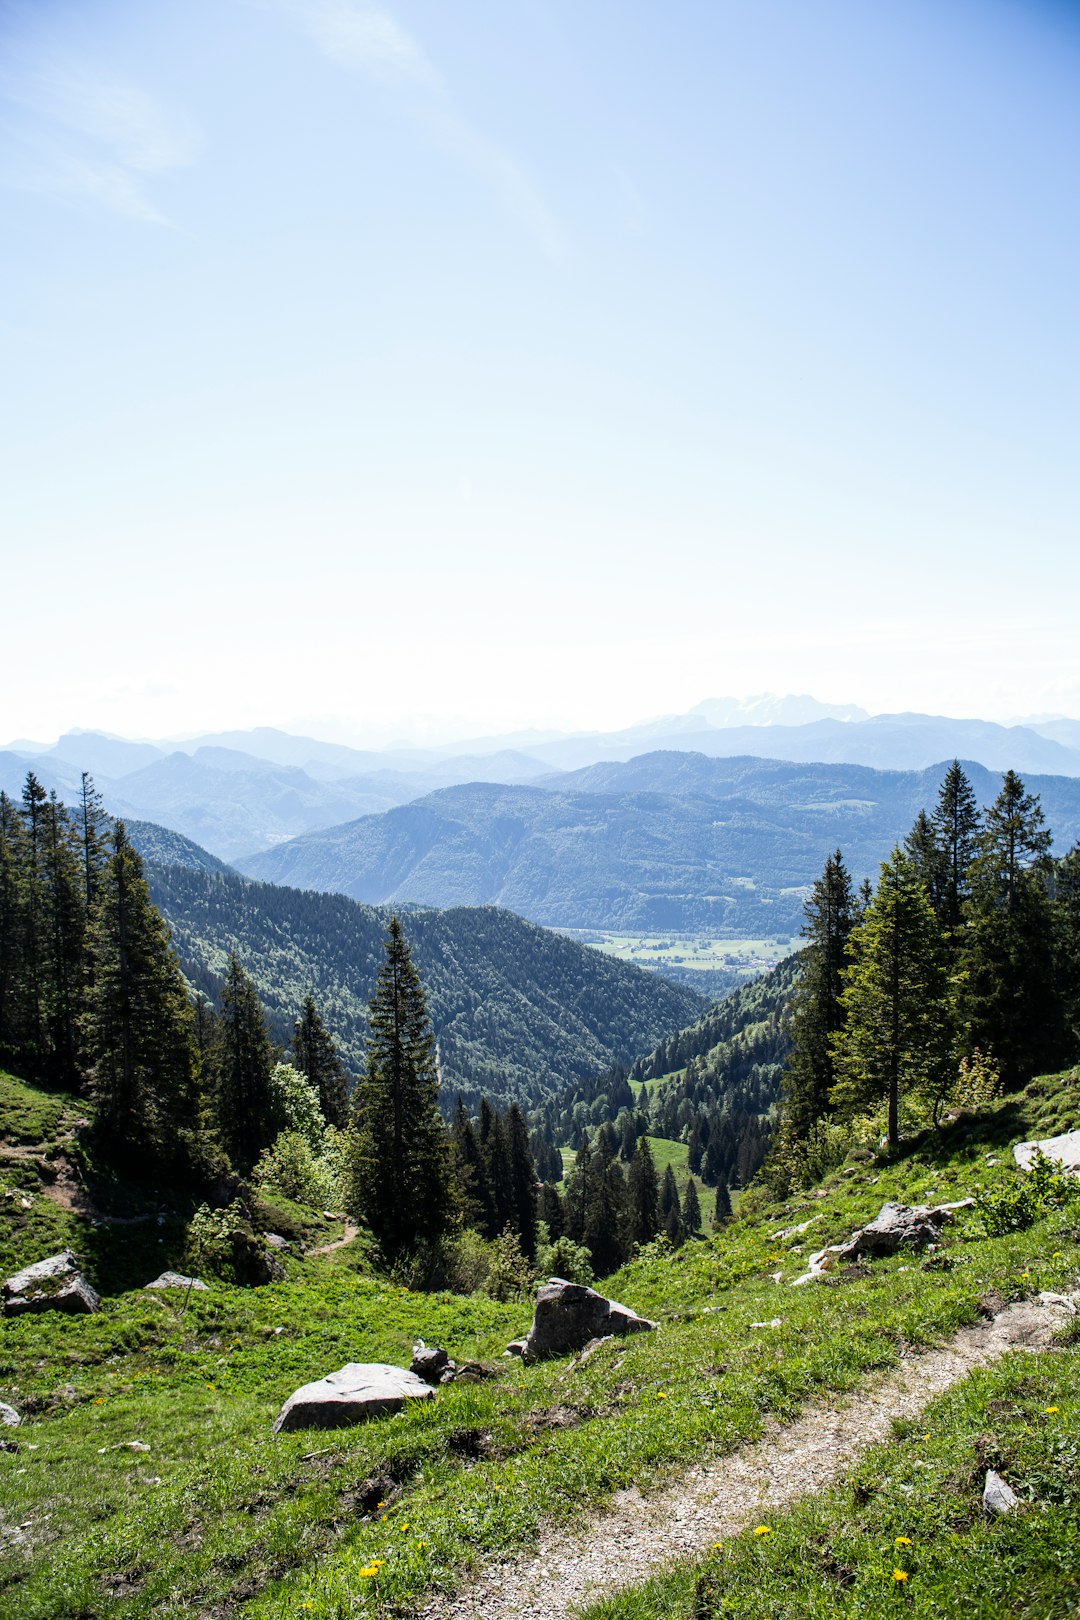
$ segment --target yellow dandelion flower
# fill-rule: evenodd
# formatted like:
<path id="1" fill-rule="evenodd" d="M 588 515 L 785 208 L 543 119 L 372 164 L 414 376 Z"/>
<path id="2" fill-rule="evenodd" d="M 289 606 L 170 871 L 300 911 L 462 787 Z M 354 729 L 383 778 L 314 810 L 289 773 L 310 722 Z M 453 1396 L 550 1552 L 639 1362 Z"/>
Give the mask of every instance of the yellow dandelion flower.
<path id="1" fill-rule="evenodd" d="M 1059 1413 L 1059 1407 L 1055 1405 L 1051 1405 L 1044 1408 L 1044 1412 L 1051 1415 Z"/>
<path id="2" fill-rule="evenodd" d="M 892 1578 L 895 1583 L 902 1583 L 907 1581 L 909 1577 L 907 1572 L 901 1569 L 895 1568 L 892 1573 Z"/>
<path id="3" fill-rule="evenodd" d="M 712 1550 L 722 1550 L 722 1543 L 718 1542 L 714 1542 L 712 1545 Z"/>
<path id="4" fill-rule="evenodd" d="M 662 1391 L 657 1391 L 657 1398 L 661 1400 L 666 1399 L 666 1392 Z"/>
<path id="5" fill-rule="evenodd" d="M 753 1534 L 758 1537 L 770 1534 L 772 1529 L 768 1526 L 763 1524 L 755 1527 Z"/>
<path id="6" fill-rule="evenodd" d="M 407 1532 L 409 1528 L 409 1524 L 407 1520 L 401 1524 L 400 1528 L 400 1532 L 403 1533 Z"/>
<path id="7" fill-rule="evenodd" d="M 902 1535 L 895 1537 L 894 1544 L 896 1547 L 905 1546 L 911 1546 L 912 1544 L 911 1538 Z"/>

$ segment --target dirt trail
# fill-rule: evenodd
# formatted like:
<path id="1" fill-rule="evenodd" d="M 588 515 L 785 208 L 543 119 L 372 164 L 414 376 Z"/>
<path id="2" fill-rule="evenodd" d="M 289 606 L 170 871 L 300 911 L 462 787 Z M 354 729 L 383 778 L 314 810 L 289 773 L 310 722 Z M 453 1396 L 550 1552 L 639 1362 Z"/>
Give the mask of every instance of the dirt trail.
<path id="1" fill-rule="evenodd" d="M 930 1400 L 977 1367 L 992 1363 L 1013 1349 L 1046 1349 L 1055 1331 L 1080 1308 L 1080 1293 L 1069 1296 L 1046 1295 L 1005 1308 L 995 1319 L 961 1331 L 948 1344 L 904 1359 L 898 1368 L 869 1380 L 855 1395 L 811 1410 L 789 1427 L 773 1424 L 766 1439 L 693 1468 L 647 1496 L 635 1489 L 618 1492 L 607 1511 L 595 1512 L 575 1529 L 559 1526 L 542 1533 L 538 1551 L 489 1567 L 465 1593 L 431 1602 L 421 1613 L 443 1620 L 552 1620 L 619 1587 L 639 1584 L 675 1560 L 703 1554 L 714 1542 L 737 1532 L 806 1493 L 822 1489 L 843 1475 L 866 1447 L 889 1437 L 893 1418 L 914 1418 Z"/>
<path id="2" fill-rule="evenodd" d="M 310 1249 L 306 1253 L 311 1256 L 327 1254 L 343 1247 L 352 1242 L 358 1235 L 359 1227 L 347 1220 L 344 1224 L 344 1232 L 343 1236 L 324 1245 Z"/>

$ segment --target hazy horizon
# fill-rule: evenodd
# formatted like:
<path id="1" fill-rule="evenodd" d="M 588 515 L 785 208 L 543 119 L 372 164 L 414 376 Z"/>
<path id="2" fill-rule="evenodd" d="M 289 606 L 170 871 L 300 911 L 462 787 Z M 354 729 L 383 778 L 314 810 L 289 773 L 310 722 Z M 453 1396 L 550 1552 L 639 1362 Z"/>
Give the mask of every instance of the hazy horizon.
<path id="1" fill-rule="evenodd" d="M 0 733 L 31 739 L 81 727 L 160 738 L 270 724 L 305 735 L 426 741 L 514 732 L 611 730 L 693 707 L 707 692 L 819 691 L 877 713 L 910 711 L 994 719 L 1080 712 L 1080 460 L 1079 15 L 1052 0 L 760 1 L 754 5 L 548 0 L 507 8 L 432 0 L 55 0 L 46 7 L 0 0 L 0 367 L 0 526 L 5 537 L 6 653 Z"/>

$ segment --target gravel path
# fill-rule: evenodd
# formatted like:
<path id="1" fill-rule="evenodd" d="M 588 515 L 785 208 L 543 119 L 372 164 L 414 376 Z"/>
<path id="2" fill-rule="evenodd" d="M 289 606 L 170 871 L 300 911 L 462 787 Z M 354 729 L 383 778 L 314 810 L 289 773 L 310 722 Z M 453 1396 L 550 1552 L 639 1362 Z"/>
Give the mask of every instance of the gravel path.
<path id="1" fill-rule="evenodd" d="M 358 1226 L 345 1220 L 343 1236 L 324 1245 L 310 1249 L 306 1252 L 308 1256 L 322 1255 L 330 1253 L 349 1244 L 357 1237 L 359 1230 Z"/>
<path id="2" fill-rule="evenodd" d="M 683 1473 L 647 1496 L 635 1489 L 619 1492 L 605 1511 L 592 1513 L 575 1528 L 556 1526 L 542 1533 L 537 1551 L 485 1569 L 470 1589 L 453 1597 L 436 1599 L 420 1612 L 436 1620 L 551 1620 L 618 1587 L 641 1583 L 674 1560 L 703 1554 L 713 1543 L 782 1508 L 801 1494 L 822 1489 L 844 1474 L 865 1448 L 889 1436 L 893 1418 L 915 1417 L 928 1402 L 976 1367 L 994 1362 L 1012 1349 L 1045 1349 L 1056 1329 L 1080 1308 L 1080 1293 L 1070 1296 L 1046 1295 L 1010 1306 L 990 1321 L 962 1330 L 948 1344 L 904 1359 L 898 1368 L 868 1381 L 855 1396 L 813 1409 L 787 1428 L 774 1422 L 766 1439 Z"/>

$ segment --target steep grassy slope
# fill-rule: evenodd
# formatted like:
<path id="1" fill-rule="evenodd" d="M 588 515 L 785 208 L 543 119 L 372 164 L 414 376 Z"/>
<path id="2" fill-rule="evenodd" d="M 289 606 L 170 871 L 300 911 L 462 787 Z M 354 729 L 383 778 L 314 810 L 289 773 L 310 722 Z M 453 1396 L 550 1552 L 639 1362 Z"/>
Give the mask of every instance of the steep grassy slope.
<path id="1" fill-rule="evenodd" d="M 855 1159 L 797 1204 L 755 1207 L 714 1240 L 647 1252 L 606 1284 L 611 1294 L 657 1318 L 660 1331 L 612 1344 L 579 1367 L 567 1357 L 529 1368 L 514 1363 L 490 1383 L 448 1388 L 425 1408 L 349 1431 L 271 1436 L 273 1414 L 292 1388 L 353 1358 L 404 1361 L 416 1333 L 457 1356 L 491 1355 L 528 1320 L 529 1304 L 412 1294 L 366 1271 L 348 1247 L 327 1258 L 287 1257 L 285 1280 L 251 1292 L 214 1284 L 206 1295 L 156 1297 L 111 1286 L 99 1317 L 25 1317 L 0 1321 L 0 1396 L 28 1414 L 0 1461 L 0 1608 L 27 1620 L 144 1620 L 150 1617 L 402 1615 L 416 1611 L 433 1585 L 457 1588 L 475 1561 L 533 1543 L 545 1521 L 578 1519 L 585 1507 L 625 1485 L 662 1486 L 675 1468 L 727 1452 L 813 1403 L 976 1319 L 990 1297 L 1003 1302 L 1076 1283 L 1080 1258 L 1077 1206 L 1051 1209 L 1025 1229 L 990 1237 L 978 1212 L 963 1217 L 929 1265 L 897 1255 L 800 1290 L 784 1286 L 804 1264 L 805 1239 L 778 1240 L 777 1228 L 814 1216 L 813 1245 L 842 1237 L 890 1198 L 944 1200 L 985 1187 L 1007 1194 L 1016 1181 L 1006 1144 L 1018 1134 L 1042 1134 L 1049 1118 L 1080 1120 L 1080 1072 L 1038 1083 L 986 1119 L 917 1143 L 893 1166 Z M 1006 1465 L 1042 1454 L 1036 1425 L 1047 1406 L 1070 1422 L 1078 1350 L 1070 1347 L 1000 1390 L 1009 1414 L 978 1393 L 926 1426 L 937 1431 L 922 1470 L 904 1439 L 872 1468 L 870 1496 L 828 1498 L 819 1517 L 777 1526 L 763 1563 L 737 1545 L 730 1570 L 707 1571 L 708 1584 L 627 1615 L 829 1614 L 829 1608 L 797 1607 L 811 1580 L 846 1602 L 844 1585 L 823 1554 L 824 1538 L 845 1539 L 837 1564 L 859 1578 L 862 1545 L 886 1557 L 885 1529 L 916 1539 L 910 1586 L 960 1527 L 946 1506 L 956 1492 L 976 1541 L 978 1435 L 1001 1445 Z M 0 1160 L 0 1232 L 6 1254 L 42 1237 L 17 1226 L 47 1200 L 32 1162 Z M 1041 1554 L 1039 1537 L 1063 1548 L 1062 1522 L 1047 1512 L 1004 1530 L 1014 1590 Z M 1060 1451 L 1032 1477 L 1041 1502 L 1055 1480 L 1080 1484 L 1076 1457 Z M 95 1227 L 63 1213 L 66 1233 L 93 1268 Z M 754 1595 L 754 1569 L 774 1607 L 724 1608 L 726 1593 Z M 171 1258 L 169 1229 L 150 1224 L 141 1239 Z M 945 1607 L 918 1614 L 1001 1613 Z M 1067 1608 L 1024 1609 L 1017 1614 L 1065 1615 Z M 25 1087 L 24 1116 L 41 1106 Z"/>
<path id="2" fill-rule="evenodd" d="M 389 811 L 297 838 L 237 864 L 259 878 L 350 895 L 368 903 L 400 901 L 447 906 L 498 903 L 547 926 L 654 932 L 679 929 L 756 935 L 798 932 L 806 889 L 819 876 L 826 857 L 839 845 L 856 880 L 876 876 L 879 863 L 908 832 L 919 809 L 933 807 L 945 766 L 919 772 L 886 772 L 851 766 L 799 765 L 753 759 L 713 760 L 696 754 L 658 753 L 620 765 L 599 765 L 579 773 L 577 788 L 502 787 L 484 783 L 454 787 Z M 1080 779 L 1031 778 L 1062 851 L 1080 835 Z M 1001 780 L 973 765 L 972 783 L 982 802 L 993 799 Z"/>
<path id="3" fill-rule="evenodd" d="M 505 910 L 485 908 L 410 912 L 404 924 L 425 988 L 438 1041 L 444 1093 L 450 1104 L 458 1090 L 472 1103 L 483 1093 L 500 1102 L 537 1100 L 571 1080 L 595 1074 L 616 1062 L 625 1063 L 697 1014 L 704 1002 L 697 994 L 534 926 Z M 388 915 L 337 895 L 310 893 L 245 880 L 232 873 L 149 864 L 152 896 L 172 926 L 176 948 L 190 982 L 213 996 L 232 951 L 254 980 L 278 1039 L 287 1040 L 305 995 L 311 992 L 352 1073 L 362 1067 L 368 1003 L 380 962 Z"/>

